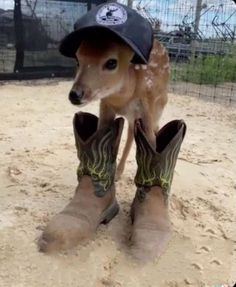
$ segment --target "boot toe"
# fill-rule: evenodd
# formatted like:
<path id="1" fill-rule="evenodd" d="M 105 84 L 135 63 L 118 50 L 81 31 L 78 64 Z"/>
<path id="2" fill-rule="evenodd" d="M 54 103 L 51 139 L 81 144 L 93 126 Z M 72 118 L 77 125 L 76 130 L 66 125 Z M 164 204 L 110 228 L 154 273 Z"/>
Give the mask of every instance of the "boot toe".
<path id="1" fill-rule="evenodd" d="M 135 229 L 131 237 L 131 253 L 132 257 L 139 261 L 145 262 L 154 260 L 154 259 L 158 258 L 164 253 L 165 249 L 166 249 L 171 237 L 171 233 L 170 229 L 161 230 L 159 229 L 149 230 L 148 228 L 147 230 L 143 229 Z"/>
<path id="2" fill-rule="evenodd" d="M 47 226 L 38 241 L 38 248 L 40 252 L 46 253 L 50 252 L 63 250 L 71 248 L 75 246 L 80 242 L 88 238 L 91 235 L 89 223 L 85 221 L 69 215 L 64 214 L 60 214 L 55 216 Z"/>

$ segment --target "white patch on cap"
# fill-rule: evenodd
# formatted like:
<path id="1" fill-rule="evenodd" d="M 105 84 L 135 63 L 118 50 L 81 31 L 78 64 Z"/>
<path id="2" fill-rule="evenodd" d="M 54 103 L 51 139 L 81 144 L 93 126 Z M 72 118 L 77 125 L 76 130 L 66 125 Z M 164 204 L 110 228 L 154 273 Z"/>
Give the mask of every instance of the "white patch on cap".
<path id="1" fill-rule="evenodd" d="M 127 20 L 127 13 L 125 9 L 121 6 L 115 3 L 110 3 L 102 6 L 98 11 L 96 15 L 96 20 L 98 24 L 110 26 L 108 25 L 117 25 L 124 24 Z"/>

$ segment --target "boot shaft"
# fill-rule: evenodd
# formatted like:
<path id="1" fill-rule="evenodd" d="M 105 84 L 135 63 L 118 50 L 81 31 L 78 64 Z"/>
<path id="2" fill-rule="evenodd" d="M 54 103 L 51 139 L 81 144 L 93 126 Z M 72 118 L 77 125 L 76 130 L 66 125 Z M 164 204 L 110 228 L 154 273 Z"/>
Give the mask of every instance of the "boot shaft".
<path id="1" fill-rule="evenodd" d="M 80 162 L 77 172 L 78 180 L 79 182 L 84 175 L 90 176 L 94 185 L 95 193 L 98 197 L 104 196 L 114 183 L 115 172 L 116 168 L 116 159 L 117 155 L 124 123 L 124 118 L 119 118 L 113 121 L 111 125 L 100 129 L 98 129 L 98 119 L 95 115 L 80 112 L 75 114 L 73 124 L 78 157 Z"/>
<path id="2" fill-rule="evenodd" d="M 138 167 L 135 179 L 135 183 L 137 187 L 137 194 L 140 200 L 144 200 L 146 192 L 153 186 L 160 186 L 165 197 L 168 198 L 173 177 L 175 167 L 180 148 L 186 132 L 186 124 L 181 120 L 175 120 L 170 122 L 166 125 L 157 133 L 155 150 L 148 140 L 141 120 L 137 120 L 135 123 L 135 139 L 137 147 L 136 154 L 136 158 Z"/>

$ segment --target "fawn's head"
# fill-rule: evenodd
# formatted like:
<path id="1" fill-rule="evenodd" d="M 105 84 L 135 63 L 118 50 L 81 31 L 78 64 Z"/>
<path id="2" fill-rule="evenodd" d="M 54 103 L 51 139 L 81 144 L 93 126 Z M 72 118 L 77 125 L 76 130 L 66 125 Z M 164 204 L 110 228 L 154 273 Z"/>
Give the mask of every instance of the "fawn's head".
<path id="1" fill-rule="evenodd" d="M 115 37 L 108 35 L 95 34 L 83 40 L 76 53 L 77 66 L 77 70 L 73 85 L 69 95 L 69 99 L 72 104 L 78 105 L 85 104 L 93 100 L 102 99 L 110 96 L 120 91 L 123 86 L 124 82 L 129 66 L 134 54 L 130 47 L 125 44 Z"/>

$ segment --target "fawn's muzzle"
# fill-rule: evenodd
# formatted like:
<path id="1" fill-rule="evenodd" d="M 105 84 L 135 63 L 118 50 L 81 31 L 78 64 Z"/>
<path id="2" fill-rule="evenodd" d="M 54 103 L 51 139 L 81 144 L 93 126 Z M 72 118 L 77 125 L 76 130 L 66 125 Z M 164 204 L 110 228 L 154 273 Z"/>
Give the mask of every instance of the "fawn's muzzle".
<path id="1" fill-rule="evenodd" d="M 69 94 L 69 99 L 71 103 L 75 105 L 79 105 L 82 104 L 82 100 L 84 96 L 84 91 L 77 92 L 73 90 L 71 90 Z"/>

